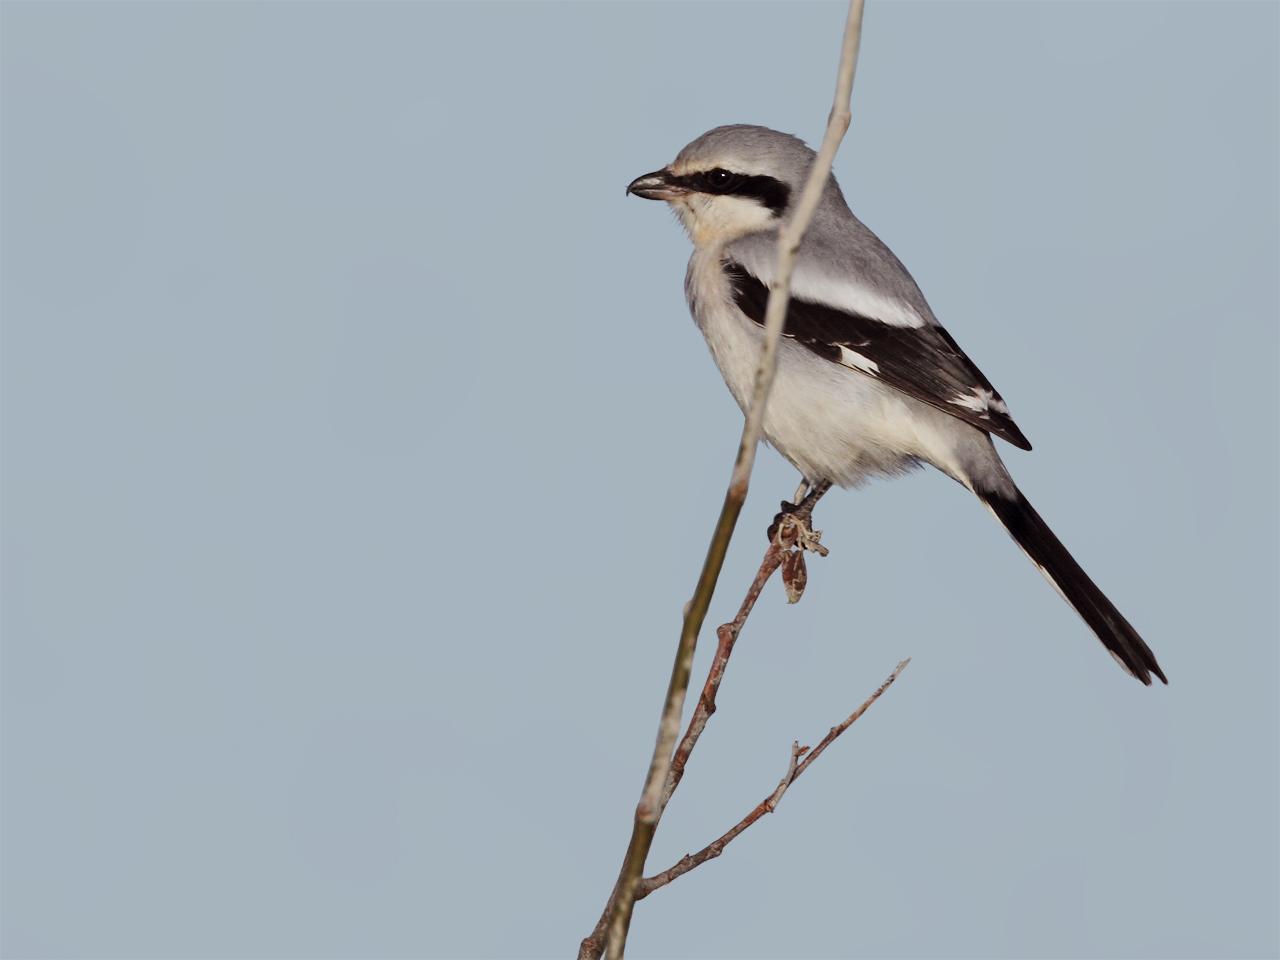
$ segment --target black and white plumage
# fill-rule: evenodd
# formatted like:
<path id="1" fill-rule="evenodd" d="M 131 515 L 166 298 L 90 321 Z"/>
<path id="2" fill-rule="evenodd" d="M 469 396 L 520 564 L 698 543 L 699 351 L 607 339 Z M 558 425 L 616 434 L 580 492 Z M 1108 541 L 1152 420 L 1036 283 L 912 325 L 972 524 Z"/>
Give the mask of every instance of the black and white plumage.
<path id="1" fill-rule="evenodd" d="M 826 359 L 861 372 L 1029 451 L 1032 447 L 1009 415 L 1008 407 L 983 374 L 960 349 L 943 327 L 934 324 L 911 327 L 889 325 L 871 317 L 793 296 L 785 318 L 784 335 Z M 747 317 L 763 328 L 770 287 L 737 262 L 725 259 L 722 265 L 736 305 Z"/>
<path id="2" fill-rule="evenodd" d="M 936 319 L 913 279 L 893 253 L 850 210 L 832 176 L 797 256 L 775 383 L 764 417 L 764 437 L 812 483 L 825 480 L 851 487 L 874 475 L 894 475 L 922 463 L 929 463 L 973 491 L 1127 671 L 1144 683 L 1166 678 L 1142 638 L 1087 576 L 1017 488 L 996 451 L 992 435 L 1029 451 L 1030 446 L 999 393 Z M 776 229 L 803 185 L 815 154 L 798 139 L 760 126 L 717 127 L 685 147 L 670 166 L 633 180 L 627 192 L 670 203 L 694 242 L 685 285 L 691 311 L 733 396 L 744 410 L 749 402 L 762 339 L 765 306 L 776 263 Z"/>

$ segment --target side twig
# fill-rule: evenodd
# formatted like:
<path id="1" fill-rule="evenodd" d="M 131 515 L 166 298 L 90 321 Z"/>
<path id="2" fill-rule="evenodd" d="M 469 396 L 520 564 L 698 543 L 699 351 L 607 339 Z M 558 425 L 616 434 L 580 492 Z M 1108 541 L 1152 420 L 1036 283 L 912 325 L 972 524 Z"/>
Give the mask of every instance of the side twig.
<path id="1" fill-rule="evenodd" d="M 718 646 L 697 705 L 673 758 L 663 798 L 664 808 L 682 779 L 689 758 L 710 717 L 716 710 L 716 697 L 731 655 L 745 623 L 769 578 L 781 566 L 789 548 L 781 536 L 775 535 L 734 619 L 717 628 Z M 816 486 L 788 517 L 807 524 L 818 501 L 830 489 L 830 484 L 825 482 Z"/>
<path id="2" fill-rule="evenodd" d="M 637 886 L 637 901 L 645 897 L 702 864 L 721 855 L 729 843 L 764 815 L 773 812 L 788 789 L 827 747 L 864 714 L 867 710 L 893 683 L 910 662 L 909 658 L 900 662 L 886 680 L 846 719 L 831 729 L 816 748 L 803 747 L 797 742 L 793 742 L 789 769 L 773 792 L 726 832 L 696 853 L 686 855 L 666 870 L 642 880 Z"/>
<path id="3" fill-rule="evenodd" d="M 719 643 L 697 706 L 673 759 L 662 801 L 663 811 L 681 779 L 690 755 L 708 720 L 716 709 L 716 696 L 738 637 L 765 585 L 790 552 L 809 549 L 826 553 L 818 544 L 818 534 L 810 530 L 803 546 L 796 537 L 801 529 L 807 530 L 815 505 L 830 488 L 828 481 L 816 485 L 795 509 L 779 515 L 780 523 L 770 529 L 770 545 L 734 619 L 717 628 Z M 592 932 L 581 943 L 577 960 L 598 960 L 604 952 L 608 928 L 618 893 L 616 885 Z"/>
<path id="4" fill-rule="evenodd" d="M 611 913 L 607 948 L 609 960 L 622 960 L 638 884 L 664 805 L 670 768 L 691 672 L 697 637 L 706 615 L 736 523 L 747 494 L 756 451 L 762 434 L 764 412 L 776 371 L 777 349 L 785 318 L 796 254 L 825 188 L 837 150 L 851 121 L 850 101 L 860 39 L 864 0 L 851 0 L 844 32 L 835 94 L 824 137 L 793 214 L 786 219 L 779 231 L 777 268 L 766 308 L 764 338 L 751 400 L 726 495 L 693 597 L 686 608 L 681 634 L 642 795 L 635 812 L 631 836 L 618 879 L 606 909 Z"/>

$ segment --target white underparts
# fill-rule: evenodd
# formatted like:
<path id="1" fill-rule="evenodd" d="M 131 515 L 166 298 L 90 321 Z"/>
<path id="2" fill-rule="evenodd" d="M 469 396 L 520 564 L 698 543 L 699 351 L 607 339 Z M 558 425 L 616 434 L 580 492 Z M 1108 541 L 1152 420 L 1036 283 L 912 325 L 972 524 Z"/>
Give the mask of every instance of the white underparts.
<path id="1" fill-rule="evenodd" d="M 987 436 L 973 426 L 885 384 L 880 378 L 881 369 L 872 357 L 849 348 L 820 355 L 791 338 L 779 343 L 777 375 L 765 414 L 764 437 L 808 479 L 828 479 L 841 486 L 853 486 L 872 476 L 900 474 L 922 461 L 963 482 L 981 476 L 983 489 L 999 489 L 1003 470 Z M 718 250 L 695 251 L 687 279 L 688 295 L 696 321 L 734 398 L 744 410 L 748 405 L 759 359 L 762 329 L 737 307 Z"/>

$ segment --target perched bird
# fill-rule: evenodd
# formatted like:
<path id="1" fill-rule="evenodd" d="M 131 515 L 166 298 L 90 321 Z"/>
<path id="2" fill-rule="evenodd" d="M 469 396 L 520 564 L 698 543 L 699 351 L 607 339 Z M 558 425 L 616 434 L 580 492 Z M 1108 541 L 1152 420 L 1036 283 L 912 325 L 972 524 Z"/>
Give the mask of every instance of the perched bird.
<path id="1" fill-rule="evenodd" d="M 764 415 L 764 437 L 800 471 L 809 486 L 829 481 L 848 488 L 872 476 L 899 474 L 921 463 L 929 463 L 973 492 L 1129 673 L 1149 686 L 1153 674 L 1168 683 L 1150 648 L 1077 563 L 1016 486 L 994 446 L 992 435 L 1027 451 L 1032 448 L 998 392 L 938 322 L 912 277 L 888 247 L 852 213 L 832 175 L 797 256 L 774 386 Z M 626 193 L 671 204 L 694 244 L 684 285 L 690 309 L 735 400 L 747 410 L 762 341 L 765 308 L 776 265 L 776 231 L 798 197 L 816 154 L 799 139 L 761 126 L 734 125 L 715 128 L 689 143 L 669 166 L 633 180 Z"/>

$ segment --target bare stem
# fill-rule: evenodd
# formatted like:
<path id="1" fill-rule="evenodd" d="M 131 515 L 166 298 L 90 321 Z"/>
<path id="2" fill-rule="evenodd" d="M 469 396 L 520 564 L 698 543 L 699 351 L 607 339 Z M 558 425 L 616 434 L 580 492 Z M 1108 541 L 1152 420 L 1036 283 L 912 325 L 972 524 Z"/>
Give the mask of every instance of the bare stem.
<path id="1" fill-rule="evenodd" d="M 676 749 L 664 793 L 663 804 L 667 803 L 682 779 L 688 760 L 711 715 L 715 712 L 717 694 L 734 647 L 744 625 L 767 581 L 781 564 L 787 548 L 775 537 L 772 541 L 734 619 L 717 628 L 718 646 L 696 707 L 685 733 Z M 831 486 L 828 482 L 816 486 L 791 515 L 797 519 L 808 521 L 816 504 Z"/>
<path id="2" fill-rule="evenodd" d="M 719 627 L 717 633 L 720 641 L 697 707 L 673 759 L 662 802 L 663 810 L 681 779 L 690 755 L 707 722 L 716 709 L 716 696 L 738 637 L 767 581 L 780 566 L 789 547 L 782 542 L 781 536 L 774 535 L 734 620 Z M 593 931 L 580 943 L 579 960 L 598 960 L 604 952 L 609 923 L 619 890 L 618 880 Z M 816 485 L 790 515 L 796 521 L 808 522 L 817 503 L 830 488 L 830 483 L 823 482 Z"/>
<path id="3" fill-rule="evenodd" d="M 666 870 L 640 881 L 637 887 L 637 901 L 645 897 L 705 862 L 720 856 L 728 844 L 764 815 L 773 812 L 787 790 L 828 746 L 864 714 L 869 707 L 888 689 L 910 662 L 910 658 L 900 662 L 887 679 L 846 719 L 832 728 L 816 748 L 801 747 L 797 741 L 793 743 L 790 763 L 787 772 L 774 791 L 730 829 L 696 853 L 686 855 Z"/>
<path id="4" fill-rule="evenodd" d="M 795 259 L 802 239 L 824 191 L 837 150 L 851 120 L 850 101 L 860 39 L 864 0 L 851 0 L 844 31 L 835 94 L 824 137 L 794 211 L 779 229 L 777 266 L 766 309 L 764 339 L 751 400 L 726 495 L 693 597 L 687 606 L 655 744 L 641 797 L 635 811 L 632 833 L 619 877 L 605 911 L 609 912 L 607 960 L 622 960 L 637 888 L 668 793 L 667 785 L 698 637 L 738 518 L 745 501 L 756 451 L 762 433 L 765 408 L 776 371 L 777 346 L 783 328 Z"/>

